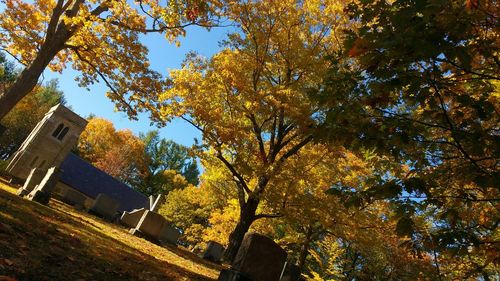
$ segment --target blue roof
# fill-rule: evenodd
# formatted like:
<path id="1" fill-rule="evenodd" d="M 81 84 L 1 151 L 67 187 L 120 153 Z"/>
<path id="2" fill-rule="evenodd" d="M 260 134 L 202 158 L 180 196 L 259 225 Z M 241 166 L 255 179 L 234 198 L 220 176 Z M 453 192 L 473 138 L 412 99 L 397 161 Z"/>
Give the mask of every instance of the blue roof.
<path id="1" fill-rule="evenodd" d="M 127 185 L 119 181 L 72 153 L 69 153 L 68 155 L 61 165 L 61 172 L 60 181 L 72 187 L 91 198 L 95 199 L 100 192 L 120 202 L 119 211 L 130 211 L 134 209 L 144 208 L 148 208 L 148 198 L 144 195 L 134 190 Z"/>

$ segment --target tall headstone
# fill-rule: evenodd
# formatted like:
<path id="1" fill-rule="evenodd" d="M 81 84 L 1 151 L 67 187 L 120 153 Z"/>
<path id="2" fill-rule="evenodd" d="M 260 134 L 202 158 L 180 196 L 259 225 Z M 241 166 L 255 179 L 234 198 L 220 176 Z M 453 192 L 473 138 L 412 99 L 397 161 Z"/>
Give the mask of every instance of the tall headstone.
<path id="1" fill-rule="evenodd" d="M 28 198 L 29 200 L 36 201 L 43 204 L 47 204 L 56 185 L 59 180 L 60 172 L 58 168 L 54 167 L 48 169 L 47 172 L 41 182 L 29 193 Z"/>
<path id="2" fill-rule="evenodd" d="M 287 253 L 271 239 L 262 235 L 254 233 L 247 233 L 244 238 L 231 267 L 231 271 L 226 271 L 220 274 L 226 274 L 226 279 L 221 275 L 218 280 L 238 280 L 239 277 L 241 280 L 264 281 L 280 281 L 286 263 Z"/>
<path id="3" fill-rule="evenodd" d="M 62 162 L 76 143 L 80 134 L 86 126 L 87 121 L 61 104 L 58 104 L 50 109 L 32 131 L 20 147 L 11 158 L 5 171 L 16 178 L 24 181 L 28 178 L 30 171 L 34 168 L 46 169 L 50 167 L 59 167 Z"/>

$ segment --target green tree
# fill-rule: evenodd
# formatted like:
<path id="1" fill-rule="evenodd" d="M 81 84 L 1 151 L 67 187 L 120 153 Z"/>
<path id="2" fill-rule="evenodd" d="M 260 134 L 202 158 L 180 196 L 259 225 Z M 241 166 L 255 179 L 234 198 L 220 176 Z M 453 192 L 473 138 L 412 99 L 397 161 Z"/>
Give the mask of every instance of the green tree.
<path id="1" fill-rule="evenodd" d="M 368 1 L 352 2 L 346 11 L 353 23 L 360 27 L 345 37 L 345 50 L 336 56 L 328 78 L 316 97 L 316 101 L 323 107 L 328 125 L 319 134 L 336 143 L 340 141 L 353 148 L 367 147 L 391 157 L 393 161 L 408 165 L 408 172 L 395 178 L 381 177 L 379 183 L 358 194 L 357 201 L 392 200 L 398 203 L 400 218 L 397 229 L 400 234 L 411 237 L 428 252 L 433 254 L 435 267 L 440 277 L 463 279 L 481 277 L 487 280 L 495 275 L 493 252 L 498 252 L 498 212 L 493 211 L 498 203 L 500 180 L 498 165 L 500 159 L 499 118 L 500 107 L 499 94 L 500 67 L 498 29 L 498 5 L 495 1 L 413 0 L 409 1 Z M 427 214 L 426 220 L 434 222 L 429 226 L 419 228 L 415 222 L 421 214 Z M 340 101 L 352 96 L 348 104 Z"/>
<path id="2" fill-rule="evenodd" d="M 145 156 L 147 163 L 147 171 L 145 176 L 136 187 L 144 193 L 151 195 L 166 194 L 173 189 L 187 185 L 187 184 L 198 185 L 199 181 L 198 177 L 199 175 L 196 159 L 190 155 L 190 150 L 186 147 L 169 140 L 161 139 L 159 135 L 158 131 L 151 131 L 140 136 L 145 145 Z M 179 178 L 175 180 L 176 174 L 183 177 L 187 181 L 185 185 L 181 183 L 183 181 Z"/>

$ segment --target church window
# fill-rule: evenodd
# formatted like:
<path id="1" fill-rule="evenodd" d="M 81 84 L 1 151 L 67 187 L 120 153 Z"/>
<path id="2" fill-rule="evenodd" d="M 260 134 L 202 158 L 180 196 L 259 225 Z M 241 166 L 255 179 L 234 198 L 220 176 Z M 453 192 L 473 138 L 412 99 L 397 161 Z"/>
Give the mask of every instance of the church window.
<path id="1" fill-rule="evenodd" d="M 60 133 L 64 127 L 64 124 L 62 123 L 60 124 L 59 124 L 57 128 L 55 130 L 52 135 L 53 137 L 57 137 Z"/>
<path id="2" fill-rule="evenodd" d="M 65 137 L 69 130 L 69 127 L 65 127 L 63 123 L 62 123 L 58 125 L 58 126 L 55 130 L 52 135 L 53 137 L 58 139 L 58 140 L 62 141 L 64 137 Z"/>
<path id="3" fill-rule="evenodd" d="M 65 127 L 62 131 L 57 138 L 60 140 L 62 140 L 68 132 L 69 131 L 69 127 Z"/>
<path id="4" fill-rule="evenodd" d="M 37 162 L 39 157 L 37 156 L 35 156 L 35 157 L 32 161 L 30 165 L 31 168 L 35 166 L 36 162 Z"/>

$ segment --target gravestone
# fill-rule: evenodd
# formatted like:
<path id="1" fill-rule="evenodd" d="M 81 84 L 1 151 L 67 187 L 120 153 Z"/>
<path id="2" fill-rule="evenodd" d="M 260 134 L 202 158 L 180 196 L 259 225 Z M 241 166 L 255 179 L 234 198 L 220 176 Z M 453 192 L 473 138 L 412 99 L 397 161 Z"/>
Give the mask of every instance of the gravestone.
<path id="1" fill-rule="evenodd" d="M 285 251 L 271 239 L 262 235 L 254 233 L 247 233 L 245 236 L 233 262 L 231 269 L 241 274 L 237 278 L 248 278 L 253 281 L 280 281 L 286 261 L 287 255 Z M 218 278 L 220 280 L 227 280 Z M 229 276 L 234 279 L 235 277 Z"/>
<path id="2" fill-rule="evenodd" d="M 212 261 L 217 263 L 221 261 L 223 254 L 225 249 L 224 246 L 214 241 L 209 241 L 207 245 L 207 247 L 202 257 L 204 259 Z"/>
<path id="3" fill-rule="evenodd" d="M 178 240 L 181 235 L 180 231 L 167 221 L 165 220 L 161 231 L 160 232 L 159 240 L 162 242 L 168 243 L 176 245 Z"/>
<path id="4" fill-rule="evenodd" d="M 145 208 L 140 208 L 142 209 L 136 209 L 130 212 L 124 211 L 120 219 L 120 221 L 122 224 L 131 228 L 135 228 L 141 219 L 143 215 L 146 210 Z"/>
<path id="5" fill-rule="evenodd" d="M 28 195 L 41 181 L 47 172 L 47 170 L 37 168 L 33 168 L 23 186 L 23 187 L 19 188 L 17 192 L 17 195 L 22 196 L 22 197 Z"/>
<path id="6" fill-rule="evenodd" d="M 166 242 L 170 243 L 175 244 L 180 236 L 180 232 L 169 223 L 164 217 L 157 213 L 153 212 L 149 210 L 145 210 L 142 216 L 137 224 L 134 228 L 130 230 L 130 233 L 136 236 L 142 237 L 156 243 Z"/>
<path id="7" fill-rule="evenodd" d="M 28 198 L 30 200 L 38 202 L 43 204 L 47 204 L 56 185 L 59 180 L 60 171 L 57 167 L 53 167 L 48 169 L 44 177 L 38 185 L 29 193 Z"/>
<path id="8" fill-rule="evenodd" d="M 74 206 L 82 207 L 83 208 L 85 206 L 86 196 L 79 192 L 71 188 L 66 188 L 61 192 L 60 197 L 61 201 L 62 201 L 67 204 Z"/>
<path id="9" fill-rule="evenodd" d="M 120 203 L 116 200 L 102 193 L 99 193 L 88 212 L 91 213 L 109 220 L 113 220 L 115 219 L 117 214 L 120 206 Z"/>

